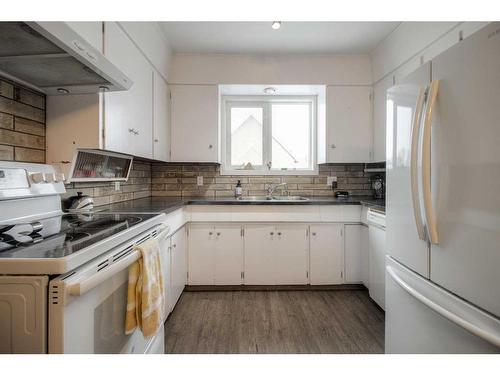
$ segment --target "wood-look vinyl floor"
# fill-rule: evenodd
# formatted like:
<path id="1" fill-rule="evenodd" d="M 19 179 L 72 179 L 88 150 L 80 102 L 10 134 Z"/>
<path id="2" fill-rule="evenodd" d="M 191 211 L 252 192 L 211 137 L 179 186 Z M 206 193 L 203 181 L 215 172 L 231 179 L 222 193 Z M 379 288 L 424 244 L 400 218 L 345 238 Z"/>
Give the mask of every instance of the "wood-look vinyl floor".
<path id="1" fill-rule="evenodd" d="M 332 291 L 238 291 L 210 292 L 184 292 L 166 323 L 165 352 L 179 354 L 218 353 L 266 353 L 270 354 L 287 353 L 384 353 L 384 313 L 369 297 L 366 290 Z"/>

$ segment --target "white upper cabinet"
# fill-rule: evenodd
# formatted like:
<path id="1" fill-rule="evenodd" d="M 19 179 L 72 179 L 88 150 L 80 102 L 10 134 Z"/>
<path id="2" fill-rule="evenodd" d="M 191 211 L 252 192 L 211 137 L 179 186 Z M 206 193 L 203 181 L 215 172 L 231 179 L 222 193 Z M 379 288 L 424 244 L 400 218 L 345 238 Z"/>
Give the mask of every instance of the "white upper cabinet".
<path id="1" fill-rule="evenodd" d="M 69 26 L 86 41 L 92 45 L 96 49 L 102 53 L 103 35 L 103 22 L 94 21 L 90 22 L 84 21 L 86 22 L 66 22 L 68 26 Z"/>
<path id="2" fill-rule="evenodd" d="M 393 84 L 393 76 L 391 75 L 381 80 L 374 85 L 373 118 L 373 161 L 385 161 L 386 159 L 386 92 Z"/>
<path id="3" fill-rule="evenodd" d="M 117 23 L 107 22 L 105 26 L 105 54 L 108 59 L 132 79 L 133 85 L 128 91 L 108 93 L 105 94 L 104 109 L 104 126 L 105 132 L 104 149 L 131 154 L 147 158 L 153 158 L 153 70 L 148 61 L 119 26 Z"/>
<path id="4" fill-rule="evenodd" d="M 155 160 L 166 161 L 170 161 L 170 120 L 169 116 L 170 110 L 170 105 L 168 85 L 164 80 L 162 76 L 155 71 L 153 83 L 154 87 L 154 104 L 153 139 L 153 157 Z"/>
<path id="5" fill-rule="evenodd" d="M 171 161 L 176 162 L 219 162 L 218 141 L 218 87 L 215 85 L 171 85 L 171 134 L 172 138 L 171 151 Z"/>
<path id="6" fill-rule="evenodd" d="M 339 162 L 368 162 L 371 158 L 372 137 L 371 126 L 372 109 L 371 98 L 372 89 L 368 86 L 328 86 L 327 91 L 326 122 L 327 120 L 326 138 L 327 142 L 326 149 L 326 162 L 332 163 Z"/>

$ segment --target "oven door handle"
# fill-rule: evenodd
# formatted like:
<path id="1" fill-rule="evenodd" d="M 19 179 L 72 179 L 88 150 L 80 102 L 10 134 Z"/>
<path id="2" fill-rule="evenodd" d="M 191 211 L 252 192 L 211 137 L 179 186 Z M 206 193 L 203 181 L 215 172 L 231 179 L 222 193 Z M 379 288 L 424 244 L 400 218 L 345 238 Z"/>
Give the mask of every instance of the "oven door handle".
<path id="1" fill-rule="evenodd" d="M 118 261 L 119 262 L 114 263 L 100 271 L 93 274 L 89 277 L 68 286 L 69 294 L 73 296 L 80 296 L 86 293 L 114 275 L 129 267 L 131 265 L 141 257 L 140 251 L 135 250 Z M 155 237 L 160 242 L 170 231 L 168 226 L 164 224 L 160 224 L 160 229 Z"/>

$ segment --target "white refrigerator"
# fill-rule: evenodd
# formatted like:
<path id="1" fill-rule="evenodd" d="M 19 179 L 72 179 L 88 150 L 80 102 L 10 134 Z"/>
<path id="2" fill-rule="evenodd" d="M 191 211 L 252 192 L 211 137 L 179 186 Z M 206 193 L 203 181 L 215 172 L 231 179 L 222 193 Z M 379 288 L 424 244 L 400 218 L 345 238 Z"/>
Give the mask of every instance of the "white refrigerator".
<path id="1" fill-rule="evenodd" d="M 423 66 L 387 91 L 387 147 L 386 228 L 387 253 L 386 264 L 386 353 L 500 353 L 500 23 L 492 23 L 454 46 Z"/>

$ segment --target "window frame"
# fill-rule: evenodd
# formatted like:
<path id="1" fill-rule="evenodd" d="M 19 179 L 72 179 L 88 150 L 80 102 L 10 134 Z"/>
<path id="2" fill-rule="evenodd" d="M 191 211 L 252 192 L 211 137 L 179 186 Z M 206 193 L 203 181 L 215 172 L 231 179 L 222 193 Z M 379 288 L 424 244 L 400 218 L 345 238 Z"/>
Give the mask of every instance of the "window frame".
<path id="1" fill-rule="evenodd" d="M 221 100 L 221 175 L 318 175 L 317 157 L 316 153 L 317 147 L 317 105 L 318 99 L 316 95 L 228 95 L 222 95 Z M 309 143 L 310 155 L 310 168 L 303 169 L 268 169 L 266 163 L 272 159 L 272 120 L 271 105 L 280 103 L 286 104 L 303 103 L 307 103 L 310 107 L 310 139 Z M 235 169 L 239 166 L 230 165 L 231 157 L 231 147 L 230 143 L 231 135 L 231 129 L 230 122 L 231 116 L 230 112 L 232 107 L 251 107 L 256 108 L 261 107 L 263 110 L 263 162 L 262 166 L 257 166 L 252 170 L 247 170 Z"/>

